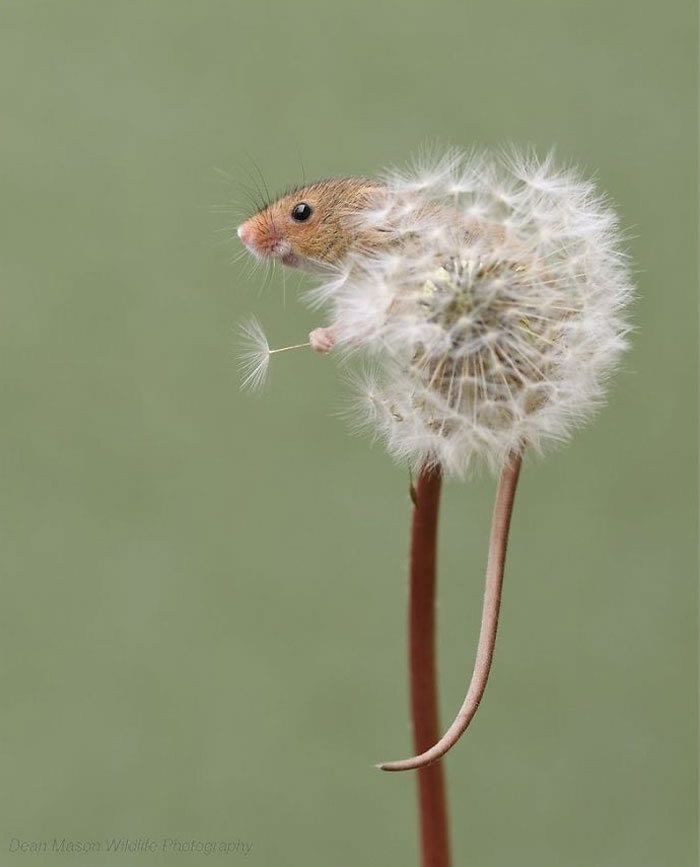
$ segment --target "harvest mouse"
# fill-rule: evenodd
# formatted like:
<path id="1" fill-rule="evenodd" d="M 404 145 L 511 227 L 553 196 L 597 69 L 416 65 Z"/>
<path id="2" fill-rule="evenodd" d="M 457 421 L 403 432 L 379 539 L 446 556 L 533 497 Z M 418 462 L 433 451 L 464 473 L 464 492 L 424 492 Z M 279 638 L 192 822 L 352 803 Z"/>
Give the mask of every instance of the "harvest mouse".
<path id="1" fill-rule="evenodd" d="M 360 229 L 357 219 L 358 212 L 375 208 L 381 196 L 382 185 L 378 181 L 363 177 L 341 177 L 324 179 L 289 191 L 253 215 L 238 227 L 237 234 L 246 247 L 258 258 L 279 261 L 288 266 L 312 271 L 324 265 L 339 265 L 351 251 L 375 247 L 382 242 L 380 230 Z M 309 336 L 310 345 L 316 352 L 327 353 L 333 348 L 336 338 L 333 327 L 322 327 L 312 331 Z"/>

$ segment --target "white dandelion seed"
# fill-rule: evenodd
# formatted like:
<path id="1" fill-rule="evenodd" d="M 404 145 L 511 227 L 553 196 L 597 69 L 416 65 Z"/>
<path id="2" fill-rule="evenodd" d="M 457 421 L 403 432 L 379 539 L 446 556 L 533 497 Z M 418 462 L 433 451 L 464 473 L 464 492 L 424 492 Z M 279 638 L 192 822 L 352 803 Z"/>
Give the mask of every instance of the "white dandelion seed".
<path id="1" fill-rule="evenodd" d="M 252 317 L 239 325 L 239 368 L 241 375 L 241 389 L 258 390 L 264 383 L 268 372 L 270 357 L 270 349 L 268 341 L 260 323 L 256 318 Z"/>
<path id="2" fill-rule="evenodd" d="M 239 367 L 241 374 L 241 388 L 253 391 L 260 389 L 266 380 L 271 356 L 275 354 L 309 347 L 311 343 L 307 342 L 271 349 L 269 343 L 260 323 L 254 316 L 239 325 Z"/>

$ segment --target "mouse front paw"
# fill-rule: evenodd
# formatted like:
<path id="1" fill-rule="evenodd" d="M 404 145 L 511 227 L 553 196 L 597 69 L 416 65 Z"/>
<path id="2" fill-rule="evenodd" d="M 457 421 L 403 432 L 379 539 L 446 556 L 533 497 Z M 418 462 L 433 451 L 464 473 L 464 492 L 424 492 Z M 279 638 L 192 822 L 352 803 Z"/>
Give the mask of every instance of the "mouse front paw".
<path id="1" fill-rule="evenodd" d="M 310 346 L 314 351 L 322 354 L 326 354 L 330 352 L 334 346 L 336 341 L 336 336 L 334 328 L 330 327 L 320 327 L 310 332 L 309 337 Z"/>

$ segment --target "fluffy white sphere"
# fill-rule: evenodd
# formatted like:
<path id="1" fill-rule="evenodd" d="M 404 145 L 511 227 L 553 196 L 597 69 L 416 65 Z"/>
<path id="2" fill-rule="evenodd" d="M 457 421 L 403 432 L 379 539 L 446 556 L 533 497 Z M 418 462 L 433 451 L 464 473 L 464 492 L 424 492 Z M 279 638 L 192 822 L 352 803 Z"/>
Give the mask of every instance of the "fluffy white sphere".
<path id="1" fill-rule="evenodd" d="M 462 476 L 479 460 L 498 470 L 510 453 L 564 439 L 600 404 L 607 379 L 627 344 L 625 311 L 633 291 L 615 213 L 589 182 L 573 170 L 556 168 L 551 155 L 541 161 L 530 155 L 469 156 L 453 151 L 436 163 L 386 175 L 377 208 L 359 213 L 360 229 L 383 239 L 378 247 L 352 256 L 334 278 L 315 290 L 315 298 L 329 302 L 333 324 L 342 346 L 370 357 L 370 374 L 363 376 L 357 421 L 367 423 L 385 442 L 391 454 L 417 468 L 425 463 L 439 465 L 449 474 Z"/>

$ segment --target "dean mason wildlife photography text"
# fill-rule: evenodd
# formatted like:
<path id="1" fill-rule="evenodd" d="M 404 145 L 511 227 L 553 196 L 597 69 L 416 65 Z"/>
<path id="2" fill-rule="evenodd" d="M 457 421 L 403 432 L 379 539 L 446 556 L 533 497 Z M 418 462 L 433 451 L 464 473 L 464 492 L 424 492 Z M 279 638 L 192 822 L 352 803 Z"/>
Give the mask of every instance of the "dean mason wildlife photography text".
<path id="1" fill-rule="evenodd" d="M 16 837 L 10 837 L 8 851 L 12 854 L 35 854 L 40 853 L 71 854 L 87 854 L 99 852 L 111 852 L 117 854 L 140 854 L 171 853 L 205 855 L 234 855 L 249 856 L 253 844 L 239 839 L 227 840 L 184 839 L 169 837 L 154 838 L 146 837 L 113 837 L 102 839 L 70 839 L 63 837 L 54 837 L 46 839 L 23 839 Z"/>

